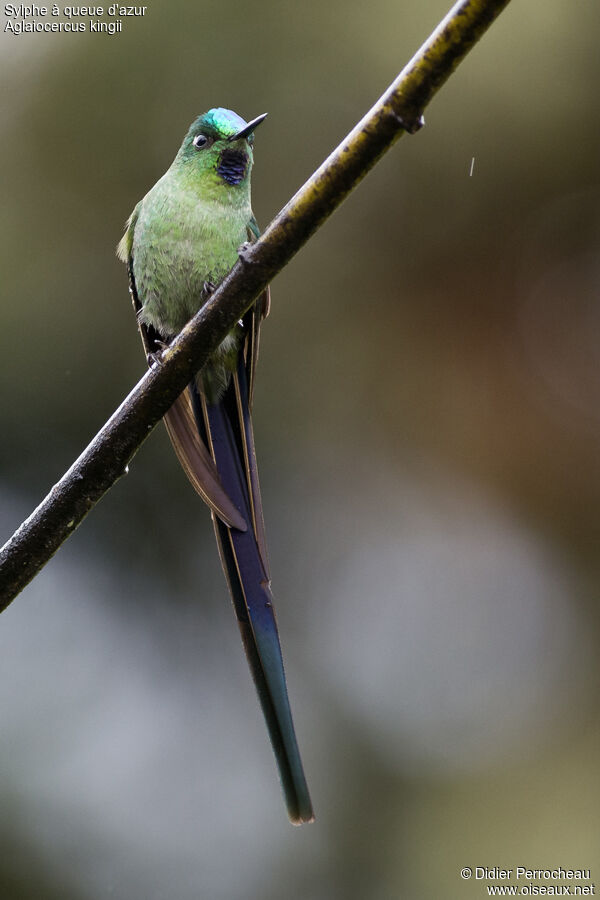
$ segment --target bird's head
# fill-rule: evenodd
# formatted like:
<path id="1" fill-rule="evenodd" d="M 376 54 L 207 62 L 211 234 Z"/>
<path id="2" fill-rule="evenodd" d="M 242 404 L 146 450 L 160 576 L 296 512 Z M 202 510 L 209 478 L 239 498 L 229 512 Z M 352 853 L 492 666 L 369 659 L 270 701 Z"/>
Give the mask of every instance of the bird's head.
<path id="1" fill-rule="evenodd" d="M 210 181 L 232 186 L 246 185 L 253 165 L 253 152 L 254 130 L 266 117 L 267 113 L 247 122 L 234 112 L 223 108 L 213 108 L 199 117 L 191 124 L 175 161 L 182 164 L 189 170 L 193 170 L 195 176 L 210 176 Z"/>

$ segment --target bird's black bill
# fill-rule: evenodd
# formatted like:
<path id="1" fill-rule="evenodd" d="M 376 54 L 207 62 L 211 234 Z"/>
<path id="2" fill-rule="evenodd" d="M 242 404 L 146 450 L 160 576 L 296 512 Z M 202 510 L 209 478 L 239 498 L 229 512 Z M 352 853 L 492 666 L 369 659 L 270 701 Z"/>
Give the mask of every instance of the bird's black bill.
<path id="1" fill-rule="evenodd" d="M 264 120 L 268 114 L 266 113 L 255 118 L 245 125 L 239 132 L 228 138 L 230 142 L 249 136 Z"/>

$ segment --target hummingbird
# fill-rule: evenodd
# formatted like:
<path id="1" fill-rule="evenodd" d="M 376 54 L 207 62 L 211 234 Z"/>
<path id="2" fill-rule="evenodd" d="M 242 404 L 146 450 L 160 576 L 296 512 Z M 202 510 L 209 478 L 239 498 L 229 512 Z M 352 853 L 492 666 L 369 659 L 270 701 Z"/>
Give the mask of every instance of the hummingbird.
<path id="1" fill-rule="evenodd" d="M 290 821 L 295 824 L 313 821 L 313 812 L 292 720 L 274 608 L 251 416 L 260 327 L 269 310 L 270 298 L 268 287 L 239 322 L 235 325 L 163 418 L 176 455 L 195 490 L 210 508 L 221 561 L 241 633 L 242 640 L 276 758 Z M 251 207 L 251 178 L 255 129 L 266 119 L 266 113 L 247 122 L 230 109 L 214 108 L 194 119 L 171 166 L 136 206 L 128 220 L 116 253 L 128 268 L 130 292 L 142 341 L 150 364 L 160 364 L 160 354 L 196 312 L 235 263 L 241 246 L 258 238 L 260 232 Z"/>

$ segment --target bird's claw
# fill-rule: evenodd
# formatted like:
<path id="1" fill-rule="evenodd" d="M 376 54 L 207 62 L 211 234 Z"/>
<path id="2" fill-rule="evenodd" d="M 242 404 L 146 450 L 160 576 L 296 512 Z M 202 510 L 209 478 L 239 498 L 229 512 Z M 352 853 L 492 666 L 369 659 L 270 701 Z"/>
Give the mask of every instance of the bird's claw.
<path id="1" fill-rule="evenodd" d="M 216 286 L 213 282 L 209 281 L 204 281 L 201 293 L 201 298 L 203 302 L 206 302 L 214 291 Z"/>
<path id="2" fill-rule="evenodd" d="M 238 249 L 238 256 L 243 263 L 249 262 L 248 256 L 250 251 L 253 246 L 253 242 L 247 241 L 242 243 Z"/>
<path id="3" fill-rule="evenodd" d="M 149 369 L 162 364 L 162 357 L 164 352 L 169 345 L 159 340 L 155 340 L 154 343 L 158 350 L 147 352 L 147 362 Z"/>

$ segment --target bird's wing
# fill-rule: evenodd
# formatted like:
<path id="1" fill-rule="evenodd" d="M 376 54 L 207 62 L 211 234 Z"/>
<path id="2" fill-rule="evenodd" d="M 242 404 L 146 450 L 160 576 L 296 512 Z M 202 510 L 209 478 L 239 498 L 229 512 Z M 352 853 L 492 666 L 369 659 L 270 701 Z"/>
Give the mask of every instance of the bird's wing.
<path id="1" fill-rule="evenodd" d="M 245 356 L 250 409 L 252 408 L 254 389 L 255 374 L 259 348 L 260 329 L 262 322 L 270 312 L 270 289 L 268 285 L 256 302 L 246 315 L 244 319 L 247 336 L 245 351 Z M 256 241 L 261 234 L 256 220 L 253 215 L 248 224 L 247 235 L 250 242 Z"/>
<path id="2" fill-rule="evenodd" d="M 217 516 L 227 525 L 243 532 L 247 530 L 247 523 L 223 487 L 217 469 L 209 452 L 200 438 L 191 403 L 190 389 L 187 387 L 164 416 L 164 422 L 175 452 L 184 471 L 195 490 Z"/>
<path id="3" fill-rule="evenodd" d="M 256 368 L 258 358 L 261 324 L 270 311 L 270 291 L 268 286 L 244 317 L 246 339 L 243 352 L 247 389 L 244 393 L 240 384 L 240 371 L 233 372 L 232 381 L 237 416 L 240 447 L 243 459 L 252 519 L 252 525 L 263 561 L 266 574 L 270 580 L 268 553 L 266 541 L 260 489 L 251 416 Z M 253 242 L 259 237 L 260 232 L 254 215 L 249 222 L 247 232 L 249 240 Z"/>
<path id="4" fill-rule="evenodd" d="M 163 419 L 175 452 L 184 471 L 196 491 L 218 517 L 227 525 L 243 532 L 247 529 L 246 521 L 224 489 L 212 457 L 199 435 L 188 387 L 175 401 Z M 142 342 L 149 359 L 161 349 L 160 339 L 151 327 L 141 322 L 139 316 L 142 306 L 137 290 L 134 273 L 132 247 L 137 211 L 137 206 L 128 222 L 126 232 L 119 246 L 119 255 L 126 260 L 129 279 L 130 292 Z"/>

